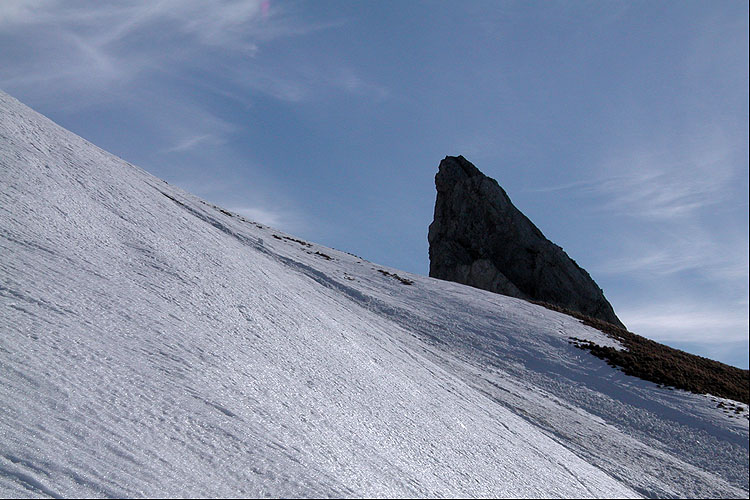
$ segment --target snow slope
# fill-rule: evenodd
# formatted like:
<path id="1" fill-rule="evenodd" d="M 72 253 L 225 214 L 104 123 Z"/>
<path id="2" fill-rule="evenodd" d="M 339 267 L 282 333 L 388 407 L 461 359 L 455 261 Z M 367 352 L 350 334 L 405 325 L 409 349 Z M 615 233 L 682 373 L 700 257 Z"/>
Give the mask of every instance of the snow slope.
<path id="1" fill-rule="evenodd" d="M 349 254 L 302 241 L 209 204 L 88 143 L 0 91 L 0 497 L 276 496 L 685 497 L 748 497 L 748 420 L 715 408 L 718 398 L 667 390 L 623 374 L 569 343 L 570 336 L 613 345 L 611 340 L 574 319 L 516 299 L 379 266 Z"/>

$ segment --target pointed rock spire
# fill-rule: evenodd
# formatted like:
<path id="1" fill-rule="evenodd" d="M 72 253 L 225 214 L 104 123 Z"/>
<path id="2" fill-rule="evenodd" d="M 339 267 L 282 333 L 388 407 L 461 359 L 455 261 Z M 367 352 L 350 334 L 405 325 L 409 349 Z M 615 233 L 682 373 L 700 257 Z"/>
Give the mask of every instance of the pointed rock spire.
<path id="1" fill-rule="evenodd" d="M 516 297 L 546 302 L 624 327 L 592 277 L 566 254 L 562 248 L 549 241 L 535 225 L 514 206 L 506 193 L 495 180 L 488 177 L 462 156 L 447 156 L 440 164 L 435 180 L 437 191 L 434 219 L 429 229 L 430 276 Z"/>

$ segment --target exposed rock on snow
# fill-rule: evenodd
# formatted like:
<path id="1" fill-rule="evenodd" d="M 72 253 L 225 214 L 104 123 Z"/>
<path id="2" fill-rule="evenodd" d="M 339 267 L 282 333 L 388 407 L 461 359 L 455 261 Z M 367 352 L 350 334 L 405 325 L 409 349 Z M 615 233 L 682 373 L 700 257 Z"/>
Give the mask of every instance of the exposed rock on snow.
<path id="1" fill-rule="evenodd" d="M 435 180 L 437 196 L 433 221 L 429 229 L 430 276 L 469 285 L 474 287 L 515 297 L 546 302 L 612 323 L 618 326 L 623 326 L 598 286 L 586 271 L 579 266 L 558 246 L 548 240 L 535 225 L 514 206 L 506 193 L 495 180 L 486 176 L 462 156 L 455 157 L 447 156 L 440 164 Z"/>

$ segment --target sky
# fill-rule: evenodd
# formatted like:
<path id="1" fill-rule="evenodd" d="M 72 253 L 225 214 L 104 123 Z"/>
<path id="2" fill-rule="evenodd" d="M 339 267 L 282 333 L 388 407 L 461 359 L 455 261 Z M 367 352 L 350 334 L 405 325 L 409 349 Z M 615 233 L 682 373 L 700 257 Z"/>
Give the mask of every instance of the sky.
<path id="1" fill-rule="evenodd" d="M 135 0 L 118 2 L 66 0 L 3 0 L 0 4 L 0 88 L 71 131 L 162 178 L 212 202 L 289 233 L 392 267 L 425 275 L 429 270 L 427 233 L 435 202 L 434 174 L 442 157 L 461 154 L 502 186 L 519 209 L 594 277 L 628 329 L 669 345 L 748 369 L 748 1 L 593 1 L 589 2 L 421 1 Z"/>

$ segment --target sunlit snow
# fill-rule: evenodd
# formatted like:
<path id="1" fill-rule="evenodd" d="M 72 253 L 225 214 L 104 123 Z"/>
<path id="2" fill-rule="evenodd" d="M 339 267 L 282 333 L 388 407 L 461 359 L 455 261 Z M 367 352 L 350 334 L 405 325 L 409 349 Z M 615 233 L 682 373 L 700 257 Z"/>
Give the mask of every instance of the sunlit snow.
<path id="1" fill-rule="evenodd" d="M 274 496 L 567 497 L 748 497 L 748 419 L 718 408 L 714 397 L 668 390 L 623 374 L 569 343 L 571 336 L 613 346 L 613 340 L 569 317 L 519 300 L 392 269 L 285 234 L 205 202 L 88 143 L 0 92 L 0 497 Z M 414 281 L 409 286 L 392 275 Z"/>

